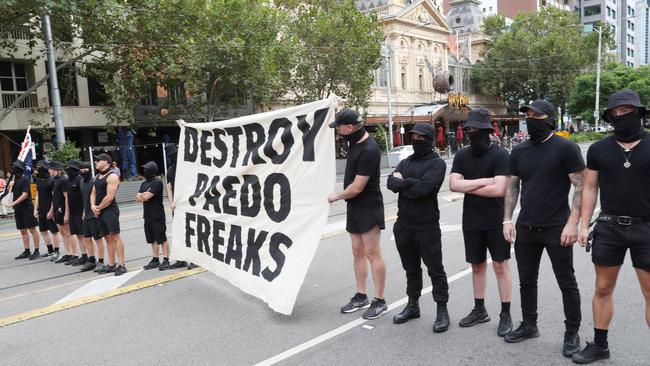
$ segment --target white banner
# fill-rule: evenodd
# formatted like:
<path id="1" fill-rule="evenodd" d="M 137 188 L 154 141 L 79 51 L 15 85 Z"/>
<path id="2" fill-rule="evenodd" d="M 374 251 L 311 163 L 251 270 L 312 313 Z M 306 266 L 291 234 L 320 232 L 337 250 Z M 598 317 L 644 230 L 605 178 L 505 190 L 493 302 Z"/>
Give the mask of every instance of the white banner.
<path id="1" fill-rule="evenodd" d="M 334 132 L 328 125 L 333 119 L 338 98 L 333 95 L 327 99 L 291 108 L 217 122 L 201 123 L 179 123 L 181 130 L 175 182 L 176 209 L 173 223 L 172 258 L 193 262 L 220 276 L 242 290 L 267 302 L 272 309 L 283 314 L 291 314 L 298 293 L 315 252 L 328 217 L 329 207 L 326 196 L 335 189 L 335 161 Z"/>

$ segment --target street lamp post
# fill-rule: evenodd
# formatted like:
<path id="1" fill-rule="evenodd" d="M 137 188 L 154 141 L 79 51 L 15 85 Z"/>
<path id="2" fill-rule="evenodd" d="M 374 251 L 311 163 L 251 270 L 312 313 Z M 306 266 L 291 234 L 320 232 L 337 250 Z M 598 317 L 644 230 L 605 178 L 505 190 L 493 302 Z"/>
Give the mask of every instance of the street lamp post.
<path id="1" fill-rule="evenodd" d="M 392 116 L 391 93 L 392 85 L 391 78 L 392 70 L 391 61 L 391 55 L 392 51 L 390 47 L 386 41 L 383 45 L 385 57 L 386 85 L 387 87 L 387 109 L 388 131 L 388 145 L 389 149 L 393 149 L 393 127 Z"/>
<path id="2" fill-rule="evenodd" d="M 595 31 L 598 32 L 598 47 L 596 69 L 596 87 L 595 108 L 594 112 L 595 124 L 595 131 L 598 132 L 598 127 L 600 114 L 599 111 L 600 87 L 601 66 L 602 32 L 602 25 L 597 28 L 599 29 L 594 28 Z"/>

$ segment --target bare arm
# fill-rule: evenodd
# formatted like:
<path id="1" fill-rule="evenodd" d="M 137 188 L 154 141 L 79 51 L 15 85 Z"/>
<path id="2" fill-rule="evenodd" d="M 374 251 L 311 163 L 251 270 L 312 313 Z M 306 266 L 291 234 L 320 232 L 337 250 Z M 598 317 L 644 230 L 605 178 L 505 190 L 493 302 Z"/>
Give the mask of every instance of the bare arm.
<path id="1" fill-rule="evenodd" d="M 520 188 L 520 178 L 516 176 L 510 176 L 507 180 L 507 188 L 505 196 L 504 207 L 504 222 L 512 221 L 512 217 L 517 204 L 519 198 Z"/>
<path id="2" fill-rule="evenodd" d="M 67 192 L 63 192 L 64 197 L 65 201 L 65 206 L 64 223 L 66 224 L 68 223 L 69 215 L 69 201 L 68 196 L 69 198 L 69 193 Z"/>
<path id="3" fill-rule="evenodd" d="M 492 178 L 469 179 L 465 179 L 463 175 L 458 173 L 451 173 L 450 177 L 450 181 L 449 185 L 452 192 L 469 193 L 477 189 L 479 189 L 495 183 L 494 179 Z"/>
<path id="4" fill-rule="evenodd" d="M 100 211 L 104 209 L 110 205 L 113 201 L 115 197 L 117 190 L 119 186 L 119 178 L 114 174 L 110 174 L 107 179 L 107 194 L 97 207 Z"/>
<path id="5" fill-rule="evenodd" d="M 145 202 L 149 200 L 153 197 L 154 197 L 154 194 L 148 191 L 146 192 L 138 193 L 136 196 L 136 200 L 140 199 L 139 200 L 138 202 Z"/>
<path id="6" fill-rule="evenodd" d="M 27 192 L 23 192 L 17 199 L 15 199 L 11 206 L 14 207 L 19 204 L 26 200 L 28 198 L 28 194 Z"/>
<path id="7" fill-rule="evenodd" d="M 507 185 L 507 176 L 494 176 L 494 183 L 472 191 L 468 193 L 475 195 L 489 198 L 504 197 L 506 193 Z"/>
<path id="8" fill-rule="evenodd" d="M 569 218 L 569 222 L 577 225 L 579 222 L 581 213 L 582 195 L 584 183 L 584 176 L 585 170 L 581 170 L 581 171 L 569 174 L 569 178 L 574 187 L 574 194 L 573 196 L 571 213 Z"/>
<path id="9" fill-rule="evenodd" d="M 368 182 L 370 177 L 366 176 L 356 175 L 354 181 L 343 191 L 339 193 L 332 193 L 328 199 L 331 203 L 342 199 L 344 200 L 353 198 L 359 195 L 364 189 Z"/>
<path id="10" fill-rule="evenodd" d="M 590 221 L 596 205 L 599 187 L 598 184 L 598 170 L 585 169 L 584 182 L 582 197 L 581 217 L 582 223 L 579 238 L 579 242 L 581 246 L 585 246 L 588 242 Z"/>
<path id="11" fill-rule="evenodd" d="M 174 211 L 175 209 L 175 202 L 173 193 L 172 189 L 172 185 L 169 183 L 167 183 L 166 187 L 167 191 L 168 199 L 170 206 L 171 210 Z"/>

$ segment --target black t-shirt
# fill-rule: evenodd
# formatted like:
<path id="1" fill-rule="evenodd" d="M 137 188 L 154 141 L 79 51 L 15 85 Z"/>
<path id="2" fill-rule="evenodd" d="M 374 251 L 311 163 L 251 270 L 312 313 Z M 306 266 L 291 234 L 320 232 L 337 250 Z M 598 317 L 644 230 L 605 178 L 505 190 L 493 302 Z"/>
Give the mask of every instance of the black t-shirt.
<path id="1" fill-rule="evenodd" d="M 54 177 L 53 198 L 53 208 L 55 212 L 61 208 L 64 212 L 65 208 L 65 201 L 64 192 L 69 192 L 69 181 L 67 177 L 63 176 Z"/>
<path id="2" fill-rule="evenodd" d="M 46 178 L 35 178 L 37 186 L 38 198 L 38 207 L 40 215 L 46 215 L 51 207 L 53 195 L 54 179 L 49 176 Z"/>
<path id="3" fill-rule="evenodd" d="M 374 209 L 383 208 L 383 200 L 380 188 L 380 151 L 376 142 L 372 136 L 370 136 L 362 142 L 351 145 L 348 151 L 346 168 L 344 178 L 344 189 L 348 187 L 355 179 L 356 175 L 366 176 L 370 177 L 363 191 L 356 197 L 346 200 L 348 204 L 348 208 L 353 208 Z"/>
<path id="4" fill-rule="evenodd" d="M 600 190 L 601 212 L 609 214 L 622 216 L 641 217 L 650 217 L 650 134 L 646 133 L 641 140 L 627 155 L 631 165 L 628 169 L 623 166 L 626 160 L 622 149 L 612 135 L 591 145 L 587 154 L 587 168 L 598 171 L 598 182 Z"/>
<path id="5" fill-rule="evenodd" d="M 483 155 L 477 156 L 473 154 L 470 147 L 466 147 L 458 151 L 454 159 L 451 172 L 463 175 L 464 179 L 473 180 L 471 179 L 489 178 L 508 175 L 508 163 L 509 155 L 507 150 L 495 144 L 493 144 Z M 496 228 L 502 225 L 503 218 L 504 200 L 502 197 L 496 198 L 483 197 L 472 194 L 465 194 L 463 206 L 463 230 L 484 230 Z"/>
<path id="6" fill-rule="evenodd" d="M 83 211 L 83 203 L 81 189 L 81 182 L 83 178 L 80 176 L 78 176 L 73 179 L 68 179 L 68 190 L 69 210 L 71 215 L 81 215 Z"/>
<path id="7" fill-rule="evenodd" d="M 80 182 L 80 186 L 81 196 L 83 202 L 83 206 L 84 218 L 88 219 L 94 217 L 94 213 L 92 211 L 91 207 L 90 196 L 92 192 L 94 181 L 93 179 L 88 180 L 87 182 L 82 179 Z"/>
<path id="8" fill-rule="evenodd" d="M 14 201 L 18 199 L 23 193 L 27 193 L 28 197 L 13 208 L 17 211 L 22 210 L 33 210 L 33 206 L 31 194 L 30 182 L 30 178 L 24 174 L 19 178 L 15 179 L 15 182 L 12 189 L 13 199 Z"/>
<path id="9" fill-rule="evenodd" d="M 141 193 L 148 192 L 152 193 L 153 197 L 143 203 L 143 218 L 148 221 L 151 220 L 165 220 L 165 215 L 163 205 L 163 182 L 157 177 L 150 181 L 144 181 L 141 185 L 139 192 Z"/>
<path id="10" fill-rule="evenodd" d="M 521 209 L 518 219 L 518 224 L 536 227 L 549 227 L 565 225 L 570 214 L 568 196 L 571 186 L 569 174 L 581 171 L 586 167 L 578 144 L 554 134 L 551 138 L 542 144 L 533 144 L 528 140 L 514 147 L 510 156 L 509 165 L 509 171 L 510 175 L 519 177 L 521 181 Z"/>

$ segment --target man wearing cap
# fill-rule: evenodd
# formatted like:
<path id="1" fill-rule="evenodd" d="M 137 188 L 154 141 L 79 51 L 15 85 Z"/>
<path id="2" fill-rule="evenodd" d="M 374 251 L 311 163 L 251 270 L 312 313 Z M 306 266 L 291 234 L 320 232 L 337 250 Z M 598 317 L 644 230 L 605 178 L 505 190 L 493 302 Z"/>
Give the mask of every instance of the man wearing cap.
<path id="1" fill-rule="evenodd" d="M 490 139 L 494 128 L 491 121 L 491 113 L 483 108 L 470 111 L 464 128 L 470 139 L 470 146 L 459 151 L 454 158 L 450 180 L 450 191 L 465 193 L 463 204 L 463 231 L 466 261 L 471 264 L 475 306 L 470 314 L 461 320 L 459 324 L 463 328 L 490 321 L 485 305 L 485 299 L 487 260 L 488 249 L 491 256 L 493 269 L 496 275 L 501 303 L 500 321 L 497 330 L 497 335 L 503 337 L 512 330 L 512 322 L 510 314 L 510 308 L 512 293 L 512 279 L 509 266 L 510 252 L 510 243 L 504 239 L 502 228 L 504 199 L 507 181 L 509 153 Z"/>
<path id="2" fill-rule="evenodd" d="M 91 207 L 90 197 L 93 185 L 92 174 L 90 168 L 90 163 L 84 162 L 80 164 L 80 174 L 82 178 L 80 182 L 80 189 L 83 209 L 82 216 L 82 225 L 83 239 L 88 255 L 88 260 L 81 268 L 82 272 L 93 270 L 96 272 L 103 270 L 104 264 L 104 250 L 98 222 L 93 213 Z M 95 257 L 95 249 L 93 245 L 93 239 L 97 247 L 97 257 Z"/>
<path id="3" fill-rule="evenodd" d="M 13 164 L 13 177 L 9 185 L 11 191 L 13 195 L 13 202 L 8 206 L 14 209 L 14 217 L 16 224 L 16 228 L 20 231 L 24 247 L 24 251 L 14 259 L 27 259 L 32 260 L 40 258 L 39 246 L 40 236 L 36 227 L 38 223 L 33 214 L 34 209 L 31 197 L 30 178 L 24 174 L 26 169 L 24 163 L 17 159 Z M 30 240 L 29 236 L 30 232 L 34 246 L 34 251 L 30 252 Z"/>
<path id="4" fill-rule="evenodd" d="M 43 253 L 43 257 L 52 255 L 51 261 L 59 260 L 60 254 L 59 250 L 60 238 L 58 228 L 56 224 L 52 219 L 48 219 L 47 216 L 51 206 L 53 193 L 54 179 L 49 173 L 49 166 L 46 160 L 40 160 L 37 165 L 37 173 L 34 179 L 37 186 L 37 194 L 35 200 L 35 205 L 34 215 L 38 220 L 39 230 L 45 242 L 48 249 L 48 254 Z"/>
<path id="5" fill-rule="evenodd" d="M 408 302 L 405 308 L 393 318 L 394 323 L 399 324 L 420 316 L 419 299 L 423 287 L 421 261 L 426 264 L 433 288 L 433 298 L 437 305 L 437 315 L 433 325 L 433 332 L 440 333 L 449 329 L 449 316 L 447 308 L 448 296 L 448 283 L 442 260 L 441 232 L 439 225 L 440 214 L 438 207 L 437 195 L 445 176 L 446 164 L 433 150 L 434 132 L 433 125 L 426 123 L 419 123 L 410 131 L 414 153 L 399 163 L 394 171 L 388 178 L 387 185 L 390 190 L 398 194 L 398 218 L 393 227 L 396 246 L 406 273 Z"/>
<path id="6" fill-rule="evenodd" d="M 562 293 L 566 329 L 562 354 L 569 358 L 581 348 L 578 333 L 581 321 L 580 295 L 573 268 L 573 245 L 577 239 L 577 230 L 580 217 L 581 197 L 585 164 L 577 143 L 554 134 L 556 110 L 552 104 L 543 100 L 537 100 L 519 110 L 525 113 L 529 139 L 513 148 L 509 162 L 509 181 L 504 204 L 503 234 L 506 240 L 515 243 L 515 253 L 520 282 L 520 292 L 523 321 L 519 327 L 504 337 L 507 342 L 514 343 L 539 336 L 537 325 L 537 286 L 540 261 L 543 251 L 547 251 L 558 284 Z M 514 210 L 519 197 L 521 184 L 521 211 L 518 217 L 516 229 L 512 221 Z M 575 189 L 570 209 L 568 202 L 568 196 L 572 183 Z"/>
<path id="7" fill-rule="evenodd" d="M 329 126 L 337 131 L 349 144 L 344 182 L 344 191 L 337 193 L 331 193 L 328 197 L 328 201 L 332 203 L 342 199 L 347 201 L 347 217 L 346 230 L 350 233 L 351 239 L 357 292 L 341 310 L 344 313 L 350 313 L 369 306 L 362 316 L 366 319 L 376 319 L 388 310 L 384 295 L 386 268 L 381 252 L 380 241 L 380 230 L 385 229 L 383 199 L 379 185 L 380 177 L 380 150 L 374 138 L 368 134 L 363 126 L 363 121 L 359 113 L 353 110 L 343 110 L 337 114 L 335 120 Z M 368 274 L 368 261 L 372 271 L 375 289 L 375 297 L 370 304 L 368 300 L 366 283 Z"/>
<path id="8" fill-rule="evenodd" d="M 52 205 L 48 217 L 53 219 L 56 224 L 62 236 L 66 253 L 53 263 L 63 263 L 67 265 L 71 264 L 79 258 L 76 254 L 77 252 L 77 246 L 75 242 L 75 237 L 71 236 L 70 232 L 69 223 L 68 193 L 70 188 L 68 177 L 63 174 L 64 165 L 57 161 L 51 161 L 48 166 L 50 175 L 54 178 Z"/>
<path id="9" fill-rule="evenodd" d="M 143 204 L 143 209 L 144 229 L 146 242 L 150 244 L 152 248 L 153 257 L 151 261 L 142 268 L 146 269 L 152 269 L 157 268 L 162 271 L 172 268 L 169 259 L 169 246 L 166 235 L 166 219 L 163 204 L 163 184 L 158 175 L 158 167 L 155 162 L 151 161 L 142 166 L 145 179 L 136 195 L 136 202 Z M 163 258 L 162 264 L 159 260 L 160 246 L 162 246 Z"/>
<path id="10" fill-rule="evenodd" d="M 119 276 L 125 274 L 127 270 L 125 266 L 125 249 L 120 237 L 119 209 L 115 200 L 116 193 L 119 187 L 119 177 L 109 169 L 111 169 L 112 158 L 107 154 L 103 153 L 96 156 L 95 161 L 95 168 L 99 174 L 95 179 L 91 195 L 92 210 L 94 215 L 98 219 L 101 235 L 105 237 L 108 247 L 109 264 L 102 273 L 115 272 L 115 276 Z M 116 252 L 119 263 L 114 264 Z"/>
<path id="11" fill-rule="evenodd" d="M 592 305 L 595 337 L 593 343 L 588 342 L 586 348 L 572 357 L 574 362 L 584 364 L 610 357 L 607 338 L 609 326 L 614 314 L 613 293 L 620 268 L 623 263 L 628 249 L 645 299 L 645 315 L 647 324 L 650 328 L 650 241 L 650 193 L 647 189 L 650 185 L 650 135 L 642 128 L 642 121 L 647 109 L 640 101 L 639 95 L 631 90 L 623 90 L 609 96 L 603 119 L 611 124 L 615 130 L 613 134 L 591 145 L 587 154 L 587 165 L 583 195 L 582 220 L 580 236 L 580 244 L 585 247 L 589 240 L 589 224 L 600 192 L 601 212 L 594 227 L 592 259 L 596 274 L 596 282 Z"/>
<path id="12" fill-rule="evenodd" d="M 82 178 L 80 175 L 80 162 L 76 160 L 71 160 L 67 162 L 66 173 L 68 177 L 68 207 L 66 214 L 71 236 L 74 242 L 78 244 L 81 255 L 78 259 L 72 262 L 71 266 L 80 266 L 85 264 L 88 260 L 83 234 L 82 218 L 83 212 L 83 201 L 81 191 L 81 184 Z"/>

